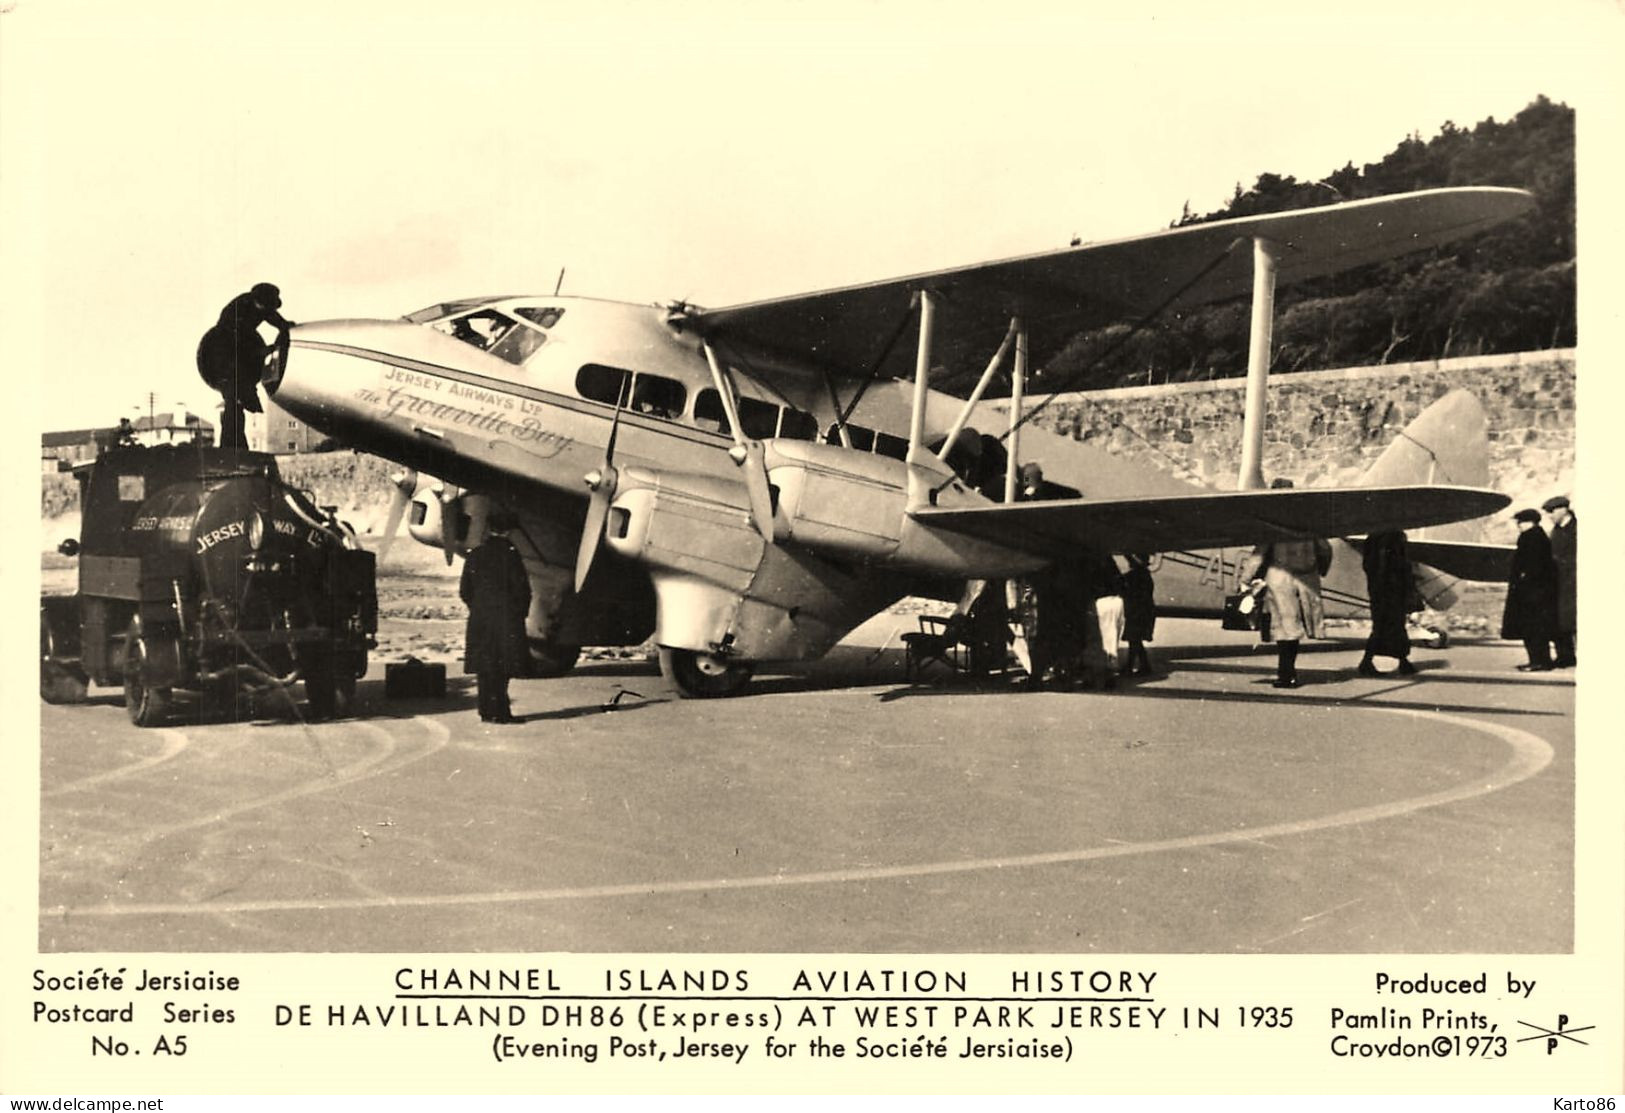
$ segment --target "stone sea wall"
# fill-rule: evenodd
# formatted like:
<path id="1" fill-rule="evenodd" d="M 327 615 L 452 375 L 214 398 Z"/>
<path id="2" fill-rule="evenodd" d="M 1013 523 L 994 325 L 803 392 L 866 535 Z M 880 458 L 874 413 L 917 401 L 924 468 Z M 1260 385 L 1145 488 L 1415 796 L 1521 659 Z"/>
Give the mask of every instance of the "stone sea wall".
<path id="1" fill-rule="evenodd" d="M 1264 470 L 1267 477 L 1288 476 L 1301 487 L 1344 484 L 1368 468 L 1408 423 L 1443 394 L 1460 387 L 1475 393 L 1487 413 L 1491 486 L 1512 496 L 1516 506 L 1535 505 L 1560 492 L 1575 498 L 1576 351 L 1566 349 L 1271 376 L 1265 428 Z M 1140 464 L 1220 488 L 1234 488 L 1239 464 L 1245 379 L 1237 378 L 1060 395 L 1033 423 Z M 1514 532 L 1506 523 L 1494 523 L 1486 539 L 1508 541 Z"/>

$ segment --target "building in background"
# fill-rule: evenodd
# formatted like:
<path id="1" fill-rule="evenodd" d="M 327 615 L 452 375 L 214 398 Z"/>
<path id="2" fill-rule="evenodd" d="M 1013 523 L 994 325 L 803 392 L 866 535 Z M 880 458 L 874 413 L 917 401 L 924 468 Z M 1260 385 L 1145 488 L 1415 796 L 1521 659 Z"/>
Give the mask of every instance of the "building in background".
<path id="1" fill-rule="evenodd" d="M 104 450 L 116 443 L 119 435 L 118 426 L 102 428 L 47 432 L 42 435 L 42 472 L 49 473 L 70 470 L 75 464 L 94 459 Z"/>
<path id="2" fill-rule="evenodd" d="M 100 453 L 121 442 L 148 445 L 177 444 L 196 444 L 213 445 L 215 441 L 215 425 L 182 407 L 170 412 L 146 414 L 135 419 L 121 418 L 118 424 L 96 428 L 46 432 L 42 434 L 42 471 L 47 473 L 70 470 L 74 465 L 95 459 Z"/>
<path id="3" fill-rule="evenodd" d="M 215 444 L 215 425 L 195 413 L 182 408 L 169 412 L 152 414 L 136 418 L 131 424 L 131 437 L 136 443 L 147 445 L 200 443 L 210 445 Z"/>
<path id="4" fill-rule="evenodd" d="M 264 401 L 264 413 L 248 415 L 247 431 L 250 447 L 257 451 L 281 454 L 311 452 L 326 440 L 326 436 L 293 416 L 267 397 Z"/>

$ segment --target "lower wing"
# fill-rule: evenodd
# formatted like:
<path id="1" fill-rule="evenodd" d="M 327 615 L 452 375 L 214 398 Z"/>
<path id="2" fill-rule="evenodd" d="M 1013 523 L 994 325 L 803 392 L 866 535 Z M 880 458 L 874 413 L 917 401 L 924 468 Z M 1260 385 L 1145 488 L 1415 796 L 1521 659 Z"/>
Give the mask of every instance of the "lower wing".
<path id="1" fill-rule="evenodd" d="M 1116 553 L 1218 548 L 1308 537 L 1337 537 L 1442 524 L 1492 514 L 1510 504 L 1509 496 L 1490 490 L 1452 485 L 1217 492 L 1165 497 L 1082 498 L 957 508 L 925 507 L 911 513 L 920 524 L 1052 557 L 1066 556 L 1081 546 Z M 1412 558 L 1446 568 L 1412 548 Z"/>

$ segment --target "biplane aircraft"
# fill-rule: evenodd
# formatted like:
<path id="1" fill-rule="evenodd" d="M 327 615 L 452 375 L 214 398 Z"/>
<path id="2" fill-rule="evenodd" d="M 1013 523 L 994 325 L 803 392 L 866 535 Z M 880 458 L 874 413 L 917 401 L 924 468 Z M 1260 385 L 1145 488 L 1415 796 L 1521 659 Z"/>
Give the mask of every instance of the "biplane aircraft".
<path id="1" fill-rule="evenodd" d="M 739 693 L 759 664 L 817 658 L 862 621 L 906 595 L 957 596 L 965 580 L 1021 577 L 1090 548 L 1111 553 L 1211 550 L 1297 536 L 1345 537 L 1475 519 L 1506 506 L 1504 494 L 1455 482 L 1378 481 L 1349 488 L 1262 490 L 1261 445 L 1274 286 L 1440 245 L 1524 213 L 1532 198 L 1514 189 L 1458 187 L 1206 224 L 860 285 L 713 309 L 680 303 L 650 306 L 568 296 L 506 296 L 447 301 L 394 320 L 339 320 L 300 324 L 268 363 L 263 383 L 281 406 L 322 432 L 410 468 L 389 518 L 392 533 L 423 473 L 437 477 L 438 533 L 448 558 L 479 543 L 492 508 L 510 510 L 534 588 L 529 625 L 536 676 L 567 670 L 583 645 L 658 644 L 662 671 L 688 697 Z M 1239 491 L 1123 483 L 1078 474 L 1079 498 L 1014 501 L 1025 428 L 1019 417 L 980 434 L 970 424 L 996 374 L 1010 362 L 1011 415 L 1020 415 L 1029 362 L 1053 355 L 1077 330 L 1253 292 L 1253 329 Z M 930 389 L 934 369 L 986 367 L 966 399 Z"/>

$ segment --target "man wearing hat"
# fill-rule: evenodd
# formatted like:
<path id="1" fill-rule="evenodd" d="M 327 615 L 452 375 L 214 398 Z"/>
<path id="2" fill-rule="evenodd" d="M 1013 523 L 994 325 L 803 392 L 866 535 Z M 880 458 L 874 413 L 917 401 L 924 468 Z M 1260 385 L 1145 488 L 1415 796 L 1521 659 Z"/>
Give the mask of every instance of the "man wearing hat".
<path id="1" fill-rule="evenodd" d="M 510 514 L 492 513 L 486 539 L 466 556 L 458 593 L 468 609 L 465 643 L 465 672 L 476 675 L 478 710 L 482 721 L 504 724 L 521 722 L 512 715 L 508 691 L 509 678 L 526 674 L 529 658 L 526 619 L 531 600 L 531 589 L 523 559 L 506 534 L 517 524 Z"/>
<path id="2" fill-rule="evenodd" d="M 222 310 L 216 324 L 202 336 L 196 355 L 199 374 L 209 386 L 221 393 L 224 404 L 219 445 L 246 448 L 245 412 L 263 412 L 256 391 L 270 348 L 258 331 L 262 324 L 270 324 L 278 330 L 277 344 L 281 343 L 294 323 L 286 320 L 279 313 L 281 302 L 279 288 L 269 283 L 260 283 L 236 297 Z"/>
<path id="3" fill-rule="evenodd" d="M 1557 611 L 1554 667 L 1569 668 L 1576 665 L 1575 641 L 1577 630 L 1577 521 L 1567 497 L 1557 496 L 1547 500 L 1542 507 L 1553 519 L 1550 535 L 1551 550 L 1557 569 Z"/>
<path id="4" fill-rule="evenodd" d="M 1522 509 L 1515 514 L 1519 535 L 1510 570 L 1501 637 L 1522 640 L 1528 656 L 1527 662 L 1516 667 L 1521 671 L 1550 671 L 1554 666 L 1551 653 L 1551 643 L 1557 632 L 1558 573 L 1550 541 L 1540 526 L 1541 512 L 1534 509 Z"/>

